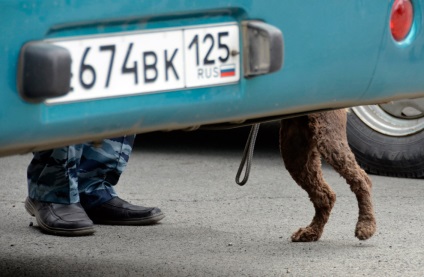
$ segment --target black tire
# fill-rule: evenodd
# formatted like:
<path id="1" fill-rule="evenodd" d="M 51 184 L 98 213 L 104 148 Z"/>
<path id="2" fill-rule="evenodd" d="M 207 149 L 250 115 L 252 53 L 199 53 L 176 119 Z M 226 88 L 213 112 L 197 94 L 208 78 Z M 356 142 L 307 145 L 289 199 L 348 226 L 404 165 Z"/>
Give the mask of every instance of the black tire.
<path id="1" fill-rule="evenodd" d="M 424 130 L 414 134 L 400 137 L 385 135 L 374 130 L 367 125 L 352 111 L 348 112 L 347 132 L 349 144 L 356 157 L 357 161 L 363 169 L 370 173 L 375 174 L 395 177 L 418 178 L 424 177 Z"/>

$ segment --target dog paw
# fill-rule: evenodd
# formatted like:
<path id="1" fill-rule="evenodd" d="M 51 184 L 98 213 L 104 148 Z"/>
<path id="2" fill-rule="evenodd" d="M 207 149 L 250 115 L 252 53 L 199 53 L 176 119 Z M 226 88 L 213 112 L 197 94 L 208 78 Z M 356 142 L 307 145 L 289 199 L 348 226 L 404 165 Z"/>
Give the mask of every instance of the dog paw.
<path id="1" fill-rule="evenodd" d="M 355 236 L 360 240 L 365 240 L 370 238 L 371 237 L 372 237 L 376 230 L 376 223 L 374 219 L 369 219 L 371 220 L 366 220 L 358 221 L 355 231 Z"/>
<path id="2" fill-rule="evenodd" d="M 297 231 L 291 236 L 292 242 L 310 242 L 319 240 L 320 236 L 321 236 L 321 232 L 318 232 L 314 229 L 310 227 L 305 227 L 307 228 L 301 228 Z"/>

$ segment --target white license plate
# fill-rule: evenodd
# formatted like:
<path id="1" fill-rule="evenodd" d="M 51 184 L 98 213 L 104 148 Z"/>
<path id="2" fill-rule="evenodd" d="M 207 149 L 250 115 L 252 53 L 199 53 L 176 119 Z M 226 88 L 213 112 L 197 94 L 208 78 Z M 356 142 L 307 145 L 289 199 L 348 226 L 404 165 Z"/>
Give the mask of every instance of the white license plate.
<path id="1" fill-rule="evenodd" d="M 48 100 L 47 103 L 59 103 L 111 97 L 115 97 L 147 93 L 177 90 L 199 87 L 220 85 L 238 82 L 240 78 L 240 63 L 239 28 L 235 22 L 223 25 L 202 25 L 186 27 L 179 29 L 163 29 L 147 32 L 135 32 L 121 33 L 98 37 L 81 37 L 58 41 L 51 41 L 56 45 L 64 47 L 70 51 L 72 60 L 71 73 L 72 71 L 71 90 L 66 96 Z"/>

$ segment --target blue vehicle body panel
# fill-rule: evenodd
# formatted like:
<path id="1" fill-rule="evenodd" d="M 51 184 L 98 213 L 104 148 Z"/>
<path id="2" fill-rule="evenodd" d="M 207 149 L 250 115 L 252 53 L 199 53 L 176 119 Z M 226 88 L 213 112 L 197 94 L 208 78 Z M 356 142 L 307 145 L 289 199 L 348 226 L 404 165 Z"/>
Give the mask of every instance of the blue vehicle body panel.
<path id="1" fill-rule="evenodd" d="M 415 97 L 424 95 L 424 36 L 422 32 L 422 0 L 413 0 L 416 13 L 414 31 L 408 43 L 400 44 L 393 41 L 388 26 L 392 1 L 338 0 L 321 1 L 309 0 L 304 1 L 280 0 L 257 1 L 251 0 L 201 0 L 113 1 L 109 0 L 97 1 L 68 0 L 50 1 L 0 1 L 2 34 L 0 38 L 0 146 L 0 155 L 20 153 L 79 141 L 90 140 L 121 134 L 187 128 L 192 126 L 280 116 L 371 103 L 404 97 Z M 284 39 L 284 66 L 279 72 L 248 79 L 243 78 L 236 84 L 86 101 L 62 104 L 29 103 L 21 98 L 17 89 L 17 71 L 20 48 L 27 42 L 58 38 L 176 27 L 227 22 L 240 22 L 254 19 L 262 20 L 280 29 Z"/>

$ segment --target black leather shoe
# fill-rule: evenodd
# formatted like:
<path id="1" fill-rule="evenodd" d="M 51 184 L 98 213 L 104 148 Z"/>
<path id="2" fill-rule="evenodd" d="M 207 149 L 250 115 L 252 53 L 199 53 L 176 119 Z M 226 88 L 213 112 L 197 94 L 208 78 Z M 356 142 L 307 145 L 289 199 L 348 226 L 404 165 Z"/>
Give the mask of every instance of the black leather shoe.
<path id="1" fill-rule="evenodd" d="M 44 232 L 55 235 L 72 236 L 76 236 L 89 235 L 95 233 L 93 223 L 87 215 L 82 207 L 79 203 L 67 205 L 38 201 L 27 197 L 25 204 L 25 208 L 30 215 L 35 216 L 39 226 Z"/>
<path id="2" fill-rule="evenodd" d="M 133 205 L 123 200 L 118 197 L 115 197 L 110 200 L 106 202 L 85 211 L 87 214 L 95 224 L 120 225 L 147 225 L 156 223 L 165 217 L 165 216 L 159 208 L 153 207 L 145 207 Z"/>

